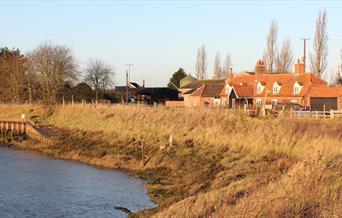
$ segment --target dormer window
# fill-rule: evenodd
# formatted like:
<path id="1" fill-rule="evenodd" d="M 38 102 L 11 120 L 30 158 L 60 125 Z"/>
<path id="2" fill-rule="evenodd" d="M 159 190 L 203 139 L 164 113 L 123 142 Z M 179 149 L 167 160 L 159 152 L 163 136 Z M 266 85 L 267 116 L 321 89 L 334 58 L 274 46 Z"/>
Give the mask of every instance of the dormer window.
<path id="1" fill-rule="evenodd" d="M 281 87 L 279 83 L 277 82 L 276 81 L 273 85 L 272 89 L 273 93 L 277 94 L 278 93 L 279 93 Z"/>
<path id="2" fill-rule="evenodd" d="M 257 93 L 259 94 L 263 92 L 264 86 L 259 82 L 257 85 Z"/>
<path id="3" fill-rule="evenodd" d="M 297 82 L 294 84 L 293 91 L 294 94 L 299 94 L 302 88 L 302 85 Z"/>

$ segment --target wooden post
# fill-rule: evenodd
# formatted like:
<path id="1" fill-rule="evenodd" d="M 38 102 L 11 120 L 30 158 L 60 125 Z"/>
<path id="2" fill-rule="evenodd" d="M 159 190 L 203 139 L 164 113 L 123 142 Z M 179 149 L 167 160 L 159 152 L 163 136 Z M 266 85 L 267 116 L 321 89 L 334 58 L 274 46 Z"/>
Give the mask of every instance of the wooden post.
<path id="1" fill-rule="evenodd" d="M 334 112 L 331 108 L 330 110 L 330 118 L 333 119 L 334 117 Z"/>
<path id="2" fill-rule="evenodd" d="M 318 117 L 318 111 L 316 109 L 316 120 Z"/>
<path id="3" fill-rule="evenodd" d="M 174 136 L 170 135 L 169 140 L 169 146 L 172 146 L 173 144 L 173 137 Z"/>
<path id="4" fill-rule="evenodd" d="M 143 169 L 145 164 L 144 153 L 144 143 L 142 140 L 141 145 L 141 153 L 142 165 Z"/>
<path id="5" fill-rule="evenodd" d="M 72 102 L 72 106 L 74 106 L 74 98 L 72 94 L 71 98 L 72 100 L 71 104 Z"/>
<path id="6" fill-rule="evenodd" d="M 65 99 L 63 95 L 62 100 L 63 108 L 65 105 Z"/>
<path id="7" fill-rule="evenodd" d="M 323 119 L 325 119 L 325 115 L 326 109 L 325 105 L 323 105 Z"/>

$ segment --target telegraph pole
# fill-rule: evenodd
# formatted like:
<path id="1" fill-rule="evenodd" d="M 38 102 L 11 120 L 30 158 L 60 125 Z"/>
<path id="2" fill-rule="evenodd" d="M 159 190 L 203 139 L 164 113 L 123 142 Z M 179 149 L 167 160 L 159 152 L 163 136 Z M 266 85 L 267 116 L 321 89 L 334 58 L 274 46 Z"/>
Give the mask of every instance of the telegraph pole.
<path id="1" fill-rule="evenodd" d="M 128 93 L 128 84 L 129 86 L 128 81 L 128 71 L 126 71 L 126 103 L 128 103 L 129 96 Z"/>
<path id="2" fill-rule="evenodd" d="M 303 39 L 304 45 L 303 51 L 304 55 L 303 53 L 303 58 L 304 72 L 306 72 L 306 42 L 311 39 L 307 38 L 301 38 L 302 41 Z"/>
<path id="3" fill-rule="evenodd" d="M 128 73 L 126 70 L 126 89 L 127 103 L 129 102 L 129 89 L 130 75 L 130 67 L 134 65 L 132 64 L 126 64 L 128 67 Z"/>
<path id="4" fill-rule="evenodd" d="M 134 65 L 135 64 L 126 64 L 128 67 L 128 79 L 130 83 L 130 67 Z"/>

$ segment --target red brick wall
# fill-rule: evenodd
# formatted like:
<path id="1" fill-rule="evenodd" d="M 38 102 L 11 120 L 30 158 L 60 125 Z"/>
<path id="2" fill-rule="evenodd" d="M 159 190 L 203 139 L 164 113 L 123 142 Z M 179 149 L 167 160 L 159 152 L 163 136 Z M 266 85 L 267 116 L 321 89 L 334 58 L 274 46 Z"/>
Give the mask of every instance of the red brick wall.
<path id="1" fill-rule="evenodd" d="M 266 100 L 266 104 L 271 104 L 271 102 L 273 99 L 277 99 L 277 103 L 280 104 L 291 104 L 291 100 L 297 100 L 297 103 L 302 106 L 305 106 L 306 104 L 306 103 L 303 98 L 304 97 L 267 97 Z M 261 99 L 264 104 L 265 97 L 254 97 L 253 102 L 254 105 L 256 105 L 256 99 Z M 307 106 L 309 106 L 308 104 Z"/>
<path id="2" fill-rule="evenodd" d="M 184 106 L 187 107 L 196 107 L 200 106 L 200 98 L 199 96 L 195 96 L 185 95 L 184 98 Z"/>
<path id="3" fill-rule="evenodd" d="M 207 102 L 210 104 L 207 106 L 214 106 L 214 98 L 210 97 L 201 97 L 200 100 L 200 106 L 205 106 L 205 103 Z"/>
<path id="4" fill-rule="evenodd" d="M 168 107 L 184 107 L 184 101 L 165 101 L 165 106 Z"/>
<path id="5" fill-rule="evenodd" d="M 165 104 L 165 106 L 170 107 L 183 107 L 184 105 L 184 101 L 166 101 Z"/>

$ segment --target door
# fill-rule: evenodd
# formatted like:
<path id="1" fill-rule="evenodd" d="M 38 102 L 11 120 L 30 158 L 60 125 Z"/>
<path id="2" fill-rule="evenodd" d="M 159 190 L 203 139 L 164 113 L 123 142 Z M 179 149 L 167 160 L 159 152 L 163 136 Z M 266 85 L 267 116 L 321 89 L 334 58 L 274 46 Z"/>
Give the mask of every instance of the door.
<path id="1" fill-rule="evenodd" d="M 332 109 L 333 110 L 337 110 L 337 98 L 329 98 L 315 97 L 311 97 L 310 100 L 311 110 L 317 111 L 321 111 L 325 110 L 327 111 Z"/>

